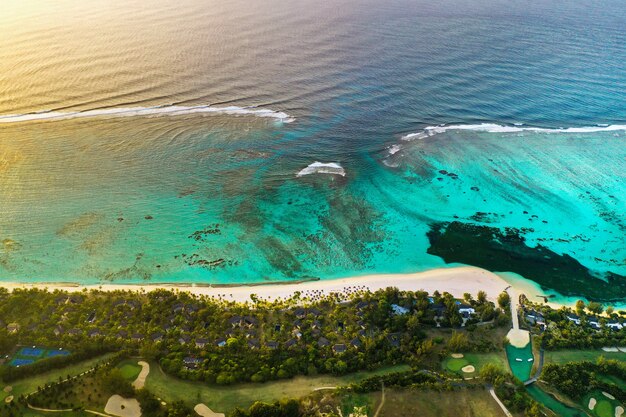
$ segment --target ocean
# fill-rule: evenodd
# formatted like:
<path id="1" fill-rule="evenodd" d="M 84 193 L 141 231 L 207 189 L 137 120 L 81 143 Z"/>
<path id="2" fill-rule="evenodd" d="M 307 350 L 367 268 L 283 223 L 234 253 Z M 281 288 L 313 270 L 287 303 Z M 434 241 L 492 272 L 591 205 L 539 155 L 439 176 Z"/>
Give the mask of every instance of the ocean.
<path id="1" fill-rule="evenodd" d="M 526 259 L 530 269 L 512 270 L 537 283 L 553 297 L 588 297 L 595 283 L 608 283 L 590 298 L 614 302 L 626 299 L 626 275 L 626 10 L 623 1 L 363 0 L 156 1 L 4 1 L 0 7 L 0 280 L 26 282 L 135 283 L 139 282 L 225 284 L 336 278 L 363 274 L 414 272 L 463 263 L 476 226 L 488 231 L 491 246 L 474 255 L 473 263 L 489 269 L 495 256 L 516 256 L 518 246 L 499 248 L 498 231 L 516 237 L 525 250 L 543 255 Z M 433 250 L 432 231 L 453 224 L 469 228 L 456 244 Z M 580 272 L 576 283 L 551 280 L 532 271 L 537 268 Z M 315 163 L 334 164 L 324 174 Z"/>

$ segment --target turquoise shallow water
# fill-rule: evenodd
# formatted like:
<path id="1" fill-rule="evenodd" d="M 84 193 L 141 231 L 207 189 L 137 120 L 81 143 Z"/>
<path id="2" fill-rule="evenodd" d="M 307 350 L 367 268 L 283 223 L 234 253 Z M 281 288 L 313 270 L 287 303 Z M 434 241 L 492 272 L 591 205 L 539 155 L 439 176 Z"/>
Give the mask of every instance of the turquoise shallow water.
<path id="1" fill-rule="evenodd" d="M 536 3 L 520 2 L 392 2 L 342 1 L 324 3 L 268 1 L 258 2 L 157 2 L 147 11 L 139 1 L 106 3 L 61 1 L 52 6 L 34 0 L 7 6 L 0 18 L 0 268 L 0 279 L 10 281 L 159 282 L 242 283 L 336 277 L 377 272 L 413 272 L 446 265 L 439 257 L 427 254 L 429 225 L 453 220 L 524 230 L 528 245 L 541 244 L 558 253 L 572 256 L 602 279 L 604 272 L 626 275 L 626 131 L 618 126 L 626 124 L 626 14 L 618 1 L 607 1 L 601 8 L 585 2 Z M 316 161 L 340 163 L 346 176 L 319 174 L 298 177 L 296 173 Z M 426 129 L 441 124 L 457 126 L 451 129 Z M 471 130 L 467 125 L 496 124 Z M 132 108 L 112 115 L 111 108 Z M 592 129 L 557 130 L 584 126 Z"/>

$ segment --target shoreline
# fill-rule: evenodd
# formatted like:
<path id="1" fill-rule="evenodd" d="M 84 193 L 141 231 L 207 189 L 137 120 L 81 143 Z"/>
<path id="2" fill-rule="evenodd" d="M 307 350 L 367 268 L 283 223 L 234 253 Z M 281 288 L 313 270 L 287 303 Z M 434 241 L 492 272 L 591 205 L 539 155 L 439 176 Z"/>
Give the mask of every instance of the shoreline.
<path id="1" fill-rule="evenodd" d="M 468 266 L 441 268 L 416 273 L 376 274 L 325 280 L 316 278 L 294 281 L 258 283 L 250 284 L 186 284 L 182 283 L 128 284 L 93 284 L 83 285 L 76 283 L 59 282 L 55 283 L 30 283 L 0 282 L 0 287 L 8 290 L 33 288 L 74 292 L 86 290 L 113 291 L 134 291 L 147 292 L 155 290 L 175 290 L 237 302 L 250 302 L 252 295 L 261 300 L 270 301 L 290 299 L 297 291 L 303 297 L 334 293 L 347 293 L 362 290 L 374 291 L 391 287 L 412 291 L 423 290 L 431 294 L 436 291 L 451 293 L 454 297 L 463 298 L 463 293 L 470 293 L 474 298 L 482 289 L 490 300 L 495 301 L 499 294 L 509 287 L 513 287 L 517 294 L 525 294 L 530 299 L 534 299 L 538 290 L 530 284 L 516 280 L 512 282 L 495 273 L 480 268 Z M 566 304 L 548 302 L 549 305 L 559 307 Z"/>

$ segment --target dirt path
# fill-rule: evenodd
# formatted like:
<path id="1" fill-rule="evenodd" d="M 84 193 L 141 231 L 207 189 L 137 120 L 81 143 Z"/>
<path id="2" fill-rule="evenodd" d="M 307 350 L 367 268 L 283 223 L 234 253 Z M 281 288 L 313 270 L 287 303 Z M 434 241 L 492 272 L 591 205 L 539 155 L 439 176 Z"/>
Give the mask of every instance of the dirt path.
<path id="1" fill-rule="evenodd" d="M 27 404 L 28 408 L 33 410 L 45 412 L 69 412 L 74 411 L 71 409 L 49 409 L 36 407 L 29 404 Z"/>
<path id="2" fill-rule="evenodd" d="M 145 382 L 150 370 L 150 366 L 147 362 L 143 361 L 139 361 L 138 363 L 142 368 L 142 369 L 136 379 L 132 384 L 135 389 L 141 389 L 145 386 Z"/>
<path id="3" fill-rule="evenodd" d="M 225 417 L 225 413 L 219 413 L 215 412 L 209 408 L 209 407 L 202 403 L 199 403 L 201 404 L 197 404 L 194 408 L 194 411 L 199 415 L 203 417 Z"/>
<path id="4" fill-rule="evenodd" d="M 108 414 L 106 414 L 99 412 L 91 410 L 85 409 L 84 411 L 88 413 L 104 417 L 112 417 Z"/>
<path id="5" fill-rule="evenodd" d="M 381 398 L 381 402 L 378 407 L 373 417 L 378 417 L 384 405 L 385 401 L 385 390 L 384 383 L 382 383 L 381 386 L 382 393 Z"/>
<path id="6" fill-rule="evenodd" d="M 498 404 L 507 417 L 513 417 L 513 416 L 506 407 L 497 396 L 493 387 L 489 387 L 489 391 L 491 395 Z"/>

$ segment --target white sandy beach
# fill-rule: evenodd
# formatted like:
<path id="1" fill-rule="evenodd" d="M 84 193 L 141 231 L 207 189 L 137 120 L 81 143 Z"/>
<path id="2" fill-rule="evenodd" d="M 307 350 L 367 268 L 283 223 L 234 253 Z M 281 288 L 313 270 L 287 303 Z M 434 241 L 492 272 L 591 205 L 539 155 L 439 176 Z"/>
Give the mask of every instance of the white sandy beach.
<path id="1" fill-rule="evenodd" d="M 143 285 L 125 284 L 77 285 L 66 283 L 56 284 L 0 283 L 0 286 L 11 290 L 17 288 L 43 288 L 63 290 L 70 292 L 79 292 L 85 289 L 97 289 L 105 291 L 125 290 L 146 291 L 161 289 L 188 291 L 192 293 L 241 302 L 251 301 L 252 294 L 261 299 L 270 301 L 289 298 L 299 291 L 302 297 L 332 293 L 353 292 L 357 290 L 368 290 L 373 291 L 390 287 L 396 287 L 401 290 L 422 290 L 432 293 L 436 291 L 442 292 L 446 291 L 457 297 L 462 297 L 464 293 L 470 293 L 474 298 L 479 291 L 484 291 L 491 300 L 495 300 L 499 294 L 512 284 L 498 275 L 483 269 L 474 267 L 456 267 L 436 269 L 424 272 L 407 274 L 383 274 L 359 276 L 339 279 L 304 282 L 293 284 L 246 285 L 229 287 L 168 284 L 147 284 Z M 536 294 L 538 289 L 517 280 L 513 283 L 517 293 Z"/>

